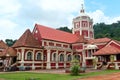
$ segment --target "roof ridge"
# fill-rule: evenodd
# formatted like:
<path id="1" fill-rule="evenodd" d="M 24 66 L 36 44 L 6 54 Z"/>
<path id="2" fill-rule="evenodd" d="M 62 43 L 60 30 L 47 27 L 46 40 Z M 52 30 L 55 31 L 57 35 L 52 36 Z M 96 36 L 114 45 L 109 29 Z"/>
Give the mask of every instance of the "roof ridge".
<path id="1" fill-rule="evenodd" d="M 40 47 L 40 44 L 39 43 L 34 37 L 29 29 L 28 28 L 16 42 L 13 46 L 14 47 L 23 47 L 21 46 L 26 47 Z"/>
<path id="2" fill-rule="evenodd" d="M 74 34 L 64 31 L 52 28 L 52 27 L 45 26 L 40 24 L 34 24 L 39 26 L 37 26 L 37 27 L 41 26 L 46 28 L 58 31 L 66 33 L 73 35 L 74 35 Z"/>
<path id="3" fill-rule="evenodd" d="M 67 32 L 59 30 L 52 28 L 42 25 L 38 24 L 35 24 L 35 27 L 37 27 L 33 29 L 37 29 L 39 33 L 38 32 L 38 37 L 42 38 L 40 39 L 45 39 L 57 41 L 61 42 L 70 43 L 74 43 L 78 40 L 78 36 L 77 36 L 74 34 Z"/>

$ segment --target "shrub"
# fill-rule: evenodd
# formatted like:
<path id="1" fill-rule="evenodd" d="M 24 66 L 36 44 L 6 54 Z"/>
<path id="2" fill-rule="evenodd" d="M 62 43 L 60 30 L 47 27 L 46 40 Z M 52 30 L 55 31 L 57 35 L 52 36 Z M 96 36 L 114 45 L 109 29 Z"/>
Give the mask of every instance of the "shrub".
<path id="1" fill-rule="evenodd" d="M 79 71 L 80 71 L 79 65 L 75 65 L 71 67 L 71 75 L 79 75 Z"/>
<path id="2" fill-rule="evenodd" d="M 75 60 L 72 60 L 71 69 L 70 67 L 71 73 L 71 75 L 76 75 L 74 76 L 79 75 L 80 70 L 79 61 L 77 59 L 73 59 Z"/>

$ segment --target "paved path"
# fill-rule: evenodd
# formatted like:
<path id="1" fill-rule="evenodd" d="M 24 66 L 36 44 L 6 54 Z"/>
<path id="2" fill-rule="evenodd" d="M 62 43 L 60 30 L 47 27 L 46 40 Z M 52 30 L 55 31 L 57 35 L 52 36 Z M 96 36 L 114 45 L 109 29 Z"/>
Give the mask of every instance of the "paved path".
<path id="1" fill-rule="evenodd" d="M 114 73 L 112 74 L 103 75 L 99 76 L 91 77 L 80 79 L 77 80 L 120 80 L 120 73 Z"/>

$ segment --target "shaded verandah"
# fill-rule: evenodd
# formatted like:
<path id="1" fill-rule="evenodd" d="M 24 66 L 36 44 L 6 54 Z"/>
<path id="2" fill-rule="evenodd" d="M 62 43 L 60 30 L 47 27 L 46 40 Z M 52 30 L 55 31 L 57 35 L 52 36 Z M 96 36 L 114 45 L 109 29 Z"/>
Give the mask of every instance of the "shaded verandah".
<path id="1" fill-rule="evenodd" d="M 0 71 L 7 71 L 13 67 L 16 66 L 17 58 L 16 51 L 11 47 L 9 47 L 5 49 L 1 52 L 0 53 L 0 62 L 1 60 L 0 67 Z M 14 67 L 14 69 L 15 69 L 15 68 Z"/>
<path id="2" fill-rule="evenodd" d="M 94 53 L 94 56 L 98 57 L 97 58 L 98 63 L 97 68 L 98 70 L 98 68 L 102 68 L 103 65 L 106 65 L 104 67 L 107 69 L 119 69 L 120 67 L 120 47 L 118 46 L 120 46 L 118 43 L 117 45 L 115 41 L 113 46 L 113 42 L 111 42 L 113 41 L 109 42 L 106 46 Z"/>

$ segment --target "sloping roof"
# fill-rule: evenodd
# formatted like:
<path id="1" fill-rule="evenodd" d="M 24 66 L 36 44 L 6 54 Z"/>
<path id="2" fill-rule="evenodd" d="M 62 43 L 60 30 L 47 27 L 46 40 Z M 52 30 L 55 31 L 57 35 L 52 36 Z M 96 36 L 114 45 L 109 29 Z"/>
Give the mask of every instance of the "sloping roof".
<path id="1" fill-rule="evenodd" d="M 108 42 L 112 39 L 108 38 L 101 38 L 97 39 L 92 39 L 87 42 L 89 43 L 103 43 Z"/>
<path id="2" fill-rule="evenodd" d="M 40 48 L 40 44 L 39 43 L 34 37 L 28 28 L 23 34 L 16 42 L 12 47 L 31 47 Z"/>
<path id="3" fill-rule="evenodd" d="M 8 49 L 4 49 L 1 53 L 0 51 L 0 57 L 9 56 L 17 56 L 17 52 L 14 48 L 10 47 L 6 48 Z"/>
<path id="4" fill-rule="evenodd" d="M 116 47 L 111 45 L 108 45 L 106 46 L 94 53 L 94 55 L 105 55 L 116 54 L 120 54 L 120 49 Z"/>
<path id="5" fill-rule="evenodd" d="M 66 32 L 58 30 L 41 25 L 37 24 L 35 25 L 36 29 L 38 29 L 39 32 L 42 39 L 46 39 L 51 40 L 62 42 L 68 43 L 72 43 L 79 42 L 81 40 L 80 37 L 77 36 L 71 33 Z"/>
<path id="6" fill-rule="evenodd" d="M 75 43 L 83 42 L 87 43 L 89 41 L 87 40 L 81 35 L 80 37 L 80 35 L 76 37 L 78 37 L 78 39 Z"/>
<path id="7" fill-rule="evenodd" d="M 1 39 L 0 44 L 0 48 L 2 49 L 6 49 L 8 47 Z"/>

